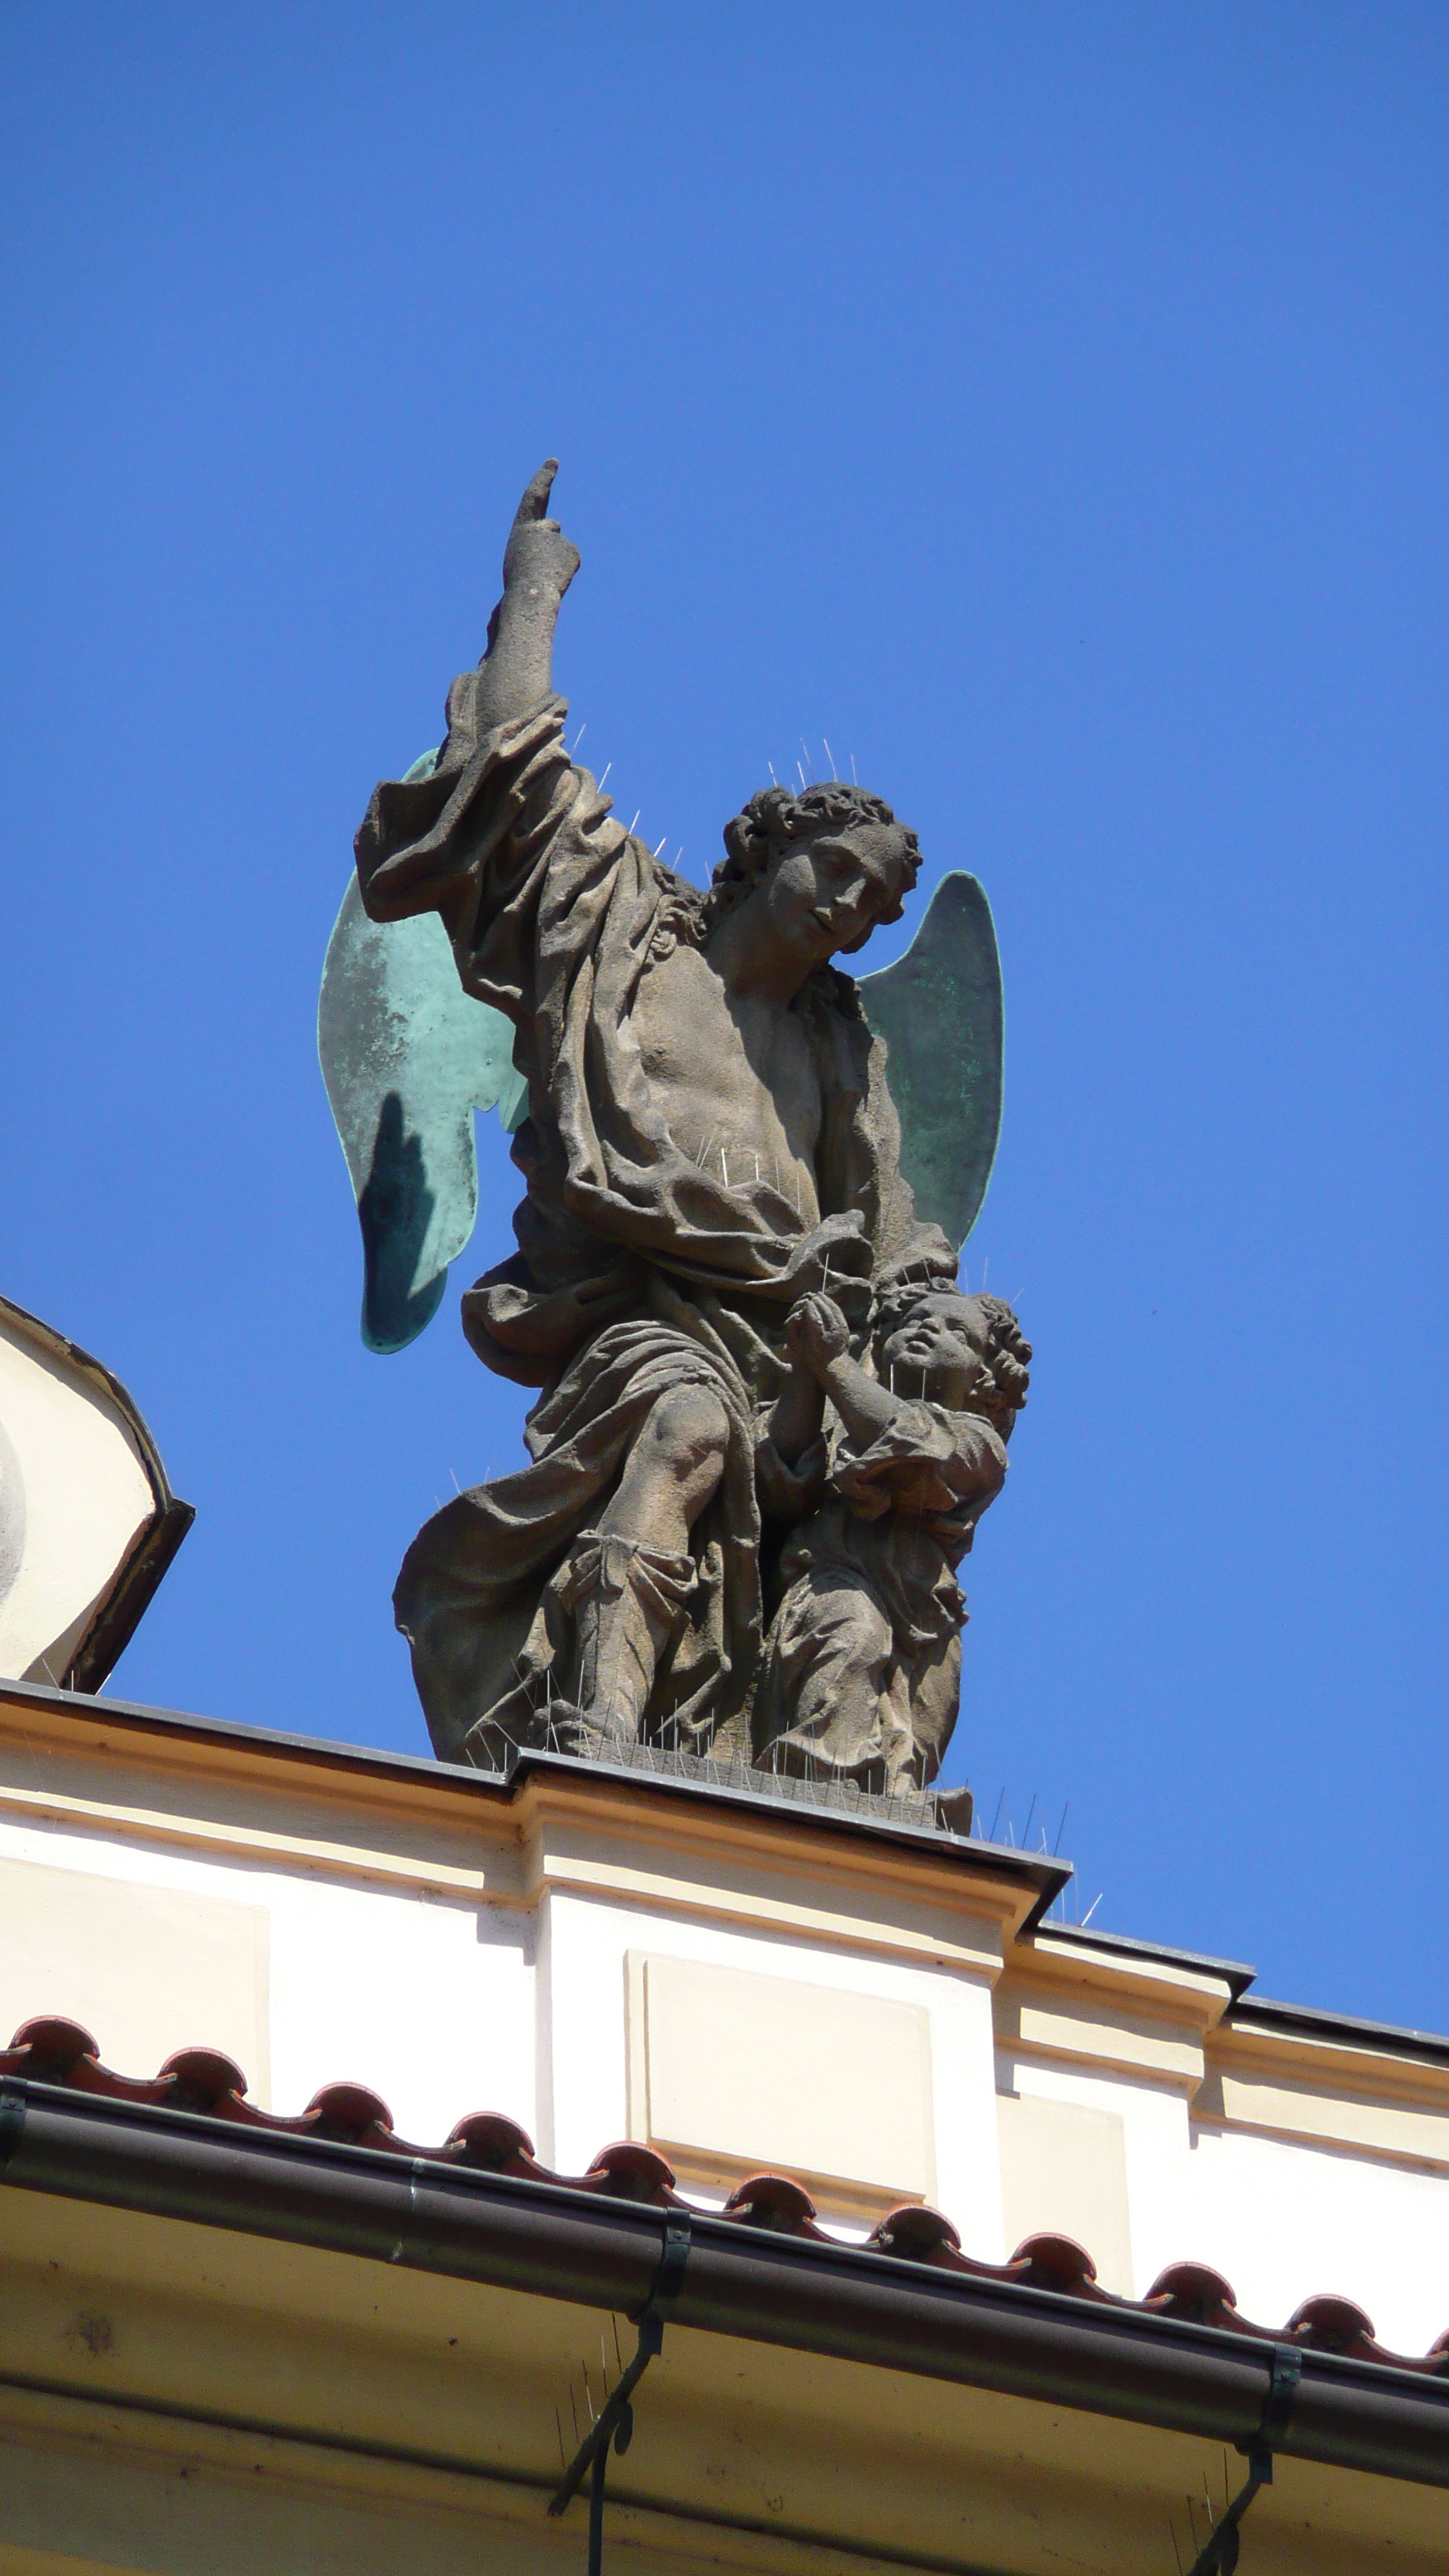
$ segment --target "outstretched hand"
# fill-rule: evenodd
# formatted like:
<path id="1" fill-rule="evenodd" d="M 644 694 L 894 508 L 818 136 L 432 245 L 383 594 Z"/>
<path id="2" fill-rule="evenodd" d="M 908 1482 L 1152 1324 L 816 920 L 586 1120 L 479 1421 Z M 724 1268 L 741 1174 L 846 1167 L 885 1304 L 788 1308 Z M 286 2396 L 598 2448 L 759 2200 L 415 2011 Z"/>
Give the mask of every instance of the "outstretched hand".
<path id="1" fill-rule="evenodd" d="M 533 476 L 521 499 L 507 542 L 503 568 L 505 595 L 546 596 L 556 609 L 582 560 L 558 521 L 546 515 L 552 485 L 558 470 L 558 459 L 547 459 Z"/>

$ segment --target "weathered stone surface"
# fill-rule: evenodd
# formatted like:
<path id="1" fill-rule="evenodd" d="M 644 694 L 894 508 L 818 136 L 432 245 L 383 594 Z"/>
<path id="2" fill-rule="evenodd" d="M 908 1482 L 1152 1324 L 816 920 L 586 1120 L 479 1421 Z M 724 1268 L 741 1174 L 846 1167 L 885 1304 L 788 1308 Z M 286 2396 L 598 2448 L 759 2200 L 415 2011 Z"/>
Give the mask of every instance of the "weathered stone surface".
<path id="1" fill-rule="evenodd" d="M 908 1789 L 934 1777 L 955 1715 L 962 1602 L 951 1571 L 1000 1484 L 1029 1354 L 1006 1308 L 955 1292 L 956 1249 L 913 1205 L 881 1044 L 834 959 L 901 914 L 920 864 L 916 841 L 883 801 L 843 781 L 759 793 L 725 831 L 726 858 L 703 894 L 621 829 L 590 773 L 570 761 L 550 672 L 554 620 L 580 558 L 547 510 L 553 465 L 530 484 L 511 532 L 485 660 L 450 689 L 447 739 L 430 774 L 380 784 L 357 838 L 358 883 L 374 923 L 442 918 L 463 992 L 506 1018 L 529 1103 L 513 1149 L 527 1192 L 515 1216 L 516 1249 L 464 1297 L 464 1331 L 485 1365 L 542 1391 L 526 1425 L 530 1465 L 460 1496 L 426 1525 L 406 1557 L 394 1599 L 435 1744 L 445 1759 L 488 1760 L 499 1742 L 555 1737 L 594 1753 L 645 1739 Z M 978 1203 L 1000 1110 L 987 1079 L 976 1082 Z M 918 986 L 950 993 L 938 957 Z M 979 1070 L 990 1032 L 967 1035 Z M 980 966 L 982 907 L 971 910 Z"/>

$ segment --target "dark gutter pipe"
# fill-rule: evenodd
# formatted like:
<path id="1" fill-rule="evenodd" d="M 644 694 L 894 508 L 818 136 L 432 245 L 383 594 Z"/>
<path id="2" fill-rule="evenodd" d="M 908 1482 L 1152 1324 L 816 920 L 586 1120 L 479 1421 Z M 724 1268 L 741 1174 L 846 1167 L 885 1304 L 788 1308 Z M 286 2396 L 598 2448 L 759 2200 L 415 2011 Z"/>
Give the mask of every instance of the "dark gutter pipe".
<path id="1" fill-rule="evenodd" d="M 10 2186 L 209 2225 L 637 2316 L 659 2274 L 667 2213 L 627 2201 L 357 2148 L 246 2130 L 210 2117 L 126 2104 L 29 2081 L 0 2079 L 0 2173 Z M 1036 2290 L 970 2279 L 867 2250 L 831 2246 L 694 2213 L 688 2267 L 671 2315 L 679 2325 L 1025 2397 L 1231 2444 L 1251 2442 L 1263 2419 L 1274 2350 L 1224 2332 Z M 1449 2383 L 1304 2350 L 1300 2386 L 1281 2450 L 1307 2460 L 1440 2486 L 1449 2485 Z"/>

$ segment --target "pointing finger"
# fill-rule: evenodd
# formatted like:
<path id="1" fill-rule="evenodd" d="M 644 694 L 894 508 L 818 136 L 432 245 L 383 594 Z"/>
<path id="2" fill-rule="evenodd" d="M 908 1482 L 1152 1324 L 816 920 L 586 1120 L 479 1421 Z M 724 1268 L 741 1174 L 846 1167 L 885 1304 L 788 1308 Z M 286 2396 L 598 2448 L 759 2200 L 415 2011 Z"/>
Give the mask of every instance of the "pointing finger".
<path id="1" fill-rule="evenodd" d="M 545 461 L 532 478 L 523 495 L 516 513 L 515 525 L 538 521 L 545 517 L 551 489 L 558 470 L 558 460 L 551 458 Z"/>

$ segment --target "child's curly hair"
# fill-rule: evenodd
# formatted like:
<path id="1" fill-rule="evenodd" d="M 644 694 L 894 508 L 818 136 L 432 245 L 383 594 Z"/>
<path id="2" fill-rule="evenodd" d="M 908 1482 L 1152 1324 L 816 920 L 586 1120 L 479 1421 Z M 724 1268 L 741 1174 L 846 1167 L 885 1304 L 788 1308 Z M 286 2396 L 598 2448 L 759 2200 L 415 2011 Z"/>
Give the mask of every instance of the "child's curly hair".
<path id="1" fill-rule="evenodd" d="M 924 1283 L 903 1277 L 884 1289 L 876 1301 L 871 1327 L 878 1371 L 884 1367 L 884 1347 L 921 1306 L 949 1303 L 968 1311 L 979 1329 L 968 1337 L 986 1366 L 987 1377 L 972 1393 L 969 1409 L 984 1413 L 999 1428 L 1007 1430 L 1027 1401 L 1032 1346 L 1025 1338 L 1012 1308 L 1003 1300 L 987 1294 L 972 1295 L 939 1278 Z"/>
<path id="2" fill-rule="evenodd" d="M 904 891 L 912 891 L 921 859 L 916 833 L 899 824 L 892 808 L 882 799 L 857 786 L 833 780 L 812 785 L 797 795 L 777 785 L 757 793 L 724 828 L 726 858 L 716 869 L 702 905 L 706 936 L 742 902 L 791 848 L 832 828 L 846 829 L 860 823 L 891 828 L 900 833 L 908 857 Z M 900 903 L 880 919 L 891 922 L 902 917 L 904 906 Z"/>
<path id="3" fill-rule="evenodd" d="M 1025 1406 L 1029 1381 L 1029 1366 L 1033 1356 L 1032 1345 L 1025 1339 L 1014 1311 L 1004 1300 L 983 1293 L 971 1300 L 987 1320 L 989 1329 L 988 1358 L 998 1399 L 1015 1414 Z"/>

